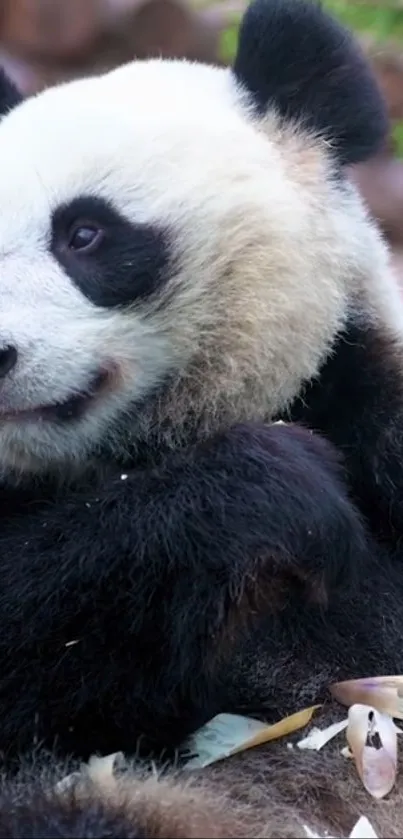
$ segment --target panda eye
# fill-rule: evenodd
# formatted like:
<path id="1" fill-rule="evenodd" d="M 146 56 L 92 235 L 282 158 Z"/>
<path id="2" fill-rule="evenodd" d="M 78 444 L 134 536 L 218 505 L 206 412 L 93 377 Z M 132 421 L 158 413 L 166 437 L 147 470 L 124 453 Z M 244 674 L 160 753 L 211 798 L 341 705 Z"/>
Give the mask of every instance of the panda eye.
<path id="1" fill-rule="evenodd" d="M 73 226 L 71 230 L 68 242 L 68 246 L 71 250 L 88 254 L 95 252 L 104 239 L 104 233 L 103 229 L 94 224 L 88 223 L 81 223 Z"/>

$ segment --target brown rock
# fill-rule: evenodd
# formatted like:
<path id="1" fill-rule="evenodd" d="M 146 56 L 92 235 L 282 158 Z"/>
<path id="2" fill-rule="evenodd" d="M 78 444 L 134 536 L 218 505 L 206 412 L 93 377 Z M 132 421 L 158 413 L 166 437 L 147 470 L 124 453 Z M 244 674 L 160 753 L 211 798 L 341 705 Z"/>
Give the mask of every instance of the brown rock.
<path id="1" fill-rule="evenodd" d="M 84 52 L 97 35 L 102 24 L 102 0 L 51 0 L 2 0 L 1 39 L 10 51 L 29 58 L 55 59 Z"/>
<path id="2" fill-rule="evenodd" d="M 352 177 L 358 186 L 371 214 L 378 222 L 391 243 L 403 245 L 403 162 L 397 158 L 384 154 L 366 163 L 355 166 L 352 172 Z"/>
<path id="3" fill-rule="evenodd" d="M 1 40 L 3 47 L 0 60 L 25 93 L 29 94 L 56 82 L 108 70 L 135 58 L 162 57 L 182 57 L 209 63 L 220 63 L 219 45 L 221 33 L 227 24 L 233 9 L 213 9 L 198 11 L 180 0 L 130 0 L 130 4 L 119 2 L 119 9 L 104 5 L 105 0 L 15 0 L 16 5 L 4 15 Z M 56 4 L 49 14 L 48 4 Z M 17 15 L 25 15 L 23 22 Z"/>

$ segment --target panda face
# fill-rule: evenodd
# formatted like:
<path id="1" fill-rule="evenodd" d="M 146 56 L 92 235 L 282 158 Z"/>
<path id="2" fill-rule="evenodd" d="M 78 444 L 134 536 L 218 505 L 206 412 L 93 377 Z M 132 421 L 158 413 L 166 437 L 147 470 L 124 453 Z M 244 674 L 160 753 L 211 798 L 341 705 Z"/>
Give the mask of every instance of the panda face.
<path id="1" fill-rule="evenodd" d="M 14 107 L 0 122 L 0 392 L 0 463 L 5 470 L 38 471 L 68 463 L 79 466 L 106 446 L 113 453 L 125 451 L 127 441 L 146 435 L 150 424 L 167 427 L 172 438 L 195 418 L 205 430 L 225 422 L 271 416 L 295 396 L 304 380 L 314 376 L 346 318 L 351 296 L 359 294 L 365 278 L 384 273 L 384 251 L 354 192 L 345 182 L 323 132 L 281 114 L 281 98 L 263 107 L 248 81 L 249 42 L 247 36 L 234 71 L 175 61 L 136 62 L 99 78 L 72 82 L 47 91 Z M 272 3 L 282 16 L 287 3 Z"/>
<path id="2" fill-rule="evenodd" d="M 175 245 L 175 214 L 184 222 L 189 211 L 187 167 L 201 217 L 208 209 L 201 200 L 208 178 L 203 167 L 215 165 L 196 130 L 202 115 L 192 108 L 186 69 L 193 76 L 207 102 L 213 80 L 227 87 L 228 77 L 218 71 L 157 63 L 133 66 L 107 77 L 66 86 L 22 104 L 2 121 L 0 132 L 3 203 L 8 205 L 0 231 L 0 257 L 3 281 L 0 293 L 3 310 L 0 340 L 0 445 L 5 465 L 37 469 L 43 464 L 92 453 L 117 422 L 121 434 L 121 420 L 194 354 L 196 338 L 192 313 L 199 292 L 177 265 L 180 251 Z M 170 314 L 180 284 L 190 299 L 179 307 L 179 317 L 175 326 Z M 236 127 L 230 96 L 227 108 Z"/>

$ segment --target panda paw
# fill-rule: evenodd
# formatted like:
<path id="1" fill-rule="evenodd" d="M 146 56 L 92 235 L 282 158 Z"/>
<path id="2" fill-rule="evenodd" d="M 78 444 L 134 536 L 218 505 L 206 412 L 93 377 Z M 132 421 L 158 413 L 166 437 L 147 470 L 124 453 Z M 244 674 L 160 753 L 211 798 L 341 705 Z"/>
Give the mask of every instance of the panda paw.
<path id="1" fill-rule="evenodd" d="M 332 593 L 351 588 L 369 554 L 369 541 L 359 514 L 349 498 L 338 454 L 325 440 L 296 425 L 239 425 L 209 443 L 211 462 L 209 467 L 211 474 L 224 475 L 215 503 L 224 506 L 220 491 L 226 495 L 225 527 L 229 537 L 238 535 L 245 556 L 260 556 L 264 562 L 262 574 L 269 570 L 273 577 L 296 581 L 305 588 L 309 599 L 325 602 Z"/>

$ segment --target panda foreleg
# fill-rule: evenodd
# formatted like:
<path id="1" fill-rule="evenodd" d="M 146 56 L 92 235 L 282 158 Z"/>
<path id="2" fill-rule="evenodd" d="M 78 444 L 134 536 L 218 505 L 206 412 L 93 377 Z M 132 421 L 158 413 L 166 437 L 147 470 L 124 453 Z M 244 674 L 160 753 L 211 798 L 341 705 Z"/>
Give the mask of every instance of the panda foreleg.
<path id="1" fill-rule="evenodd" d="M 365 327 L 352 322 L 344 334 L 340 336 L 331 355 L 321 372 L 320 378 L 308 386 L 302 399 L 297 399 L 291 410 L 291 419 L 305 424 L 316 431 L 322 433 L 342 452 L 345 459 L 346 474 L 357 504 L 366 516 L 373 533 L 386 539 L 400 549 L 403 532 L 403 353 L 401 345 L 392 335 L 370 326 Z"/>
<path id="2" fill-rule="evenodd" d="M 85 757 L 93 751 L 135 750 L 139 735 L 149 735 L 164 746 L 176 746 L 189 729 L 216 713 L 215 685 L 221 659 L 250 616 L 269 615 L 277 606 L 278 581 L 293 581 L 328 597 L 337 587 L 350 589 L 368 548 L 361 520 L 347 497 L 331 447 L 296 426 L 239 426 L 191 449 L 174 454 L 157 469 L 116 476 L 95 494 L 75 494 L 48 506 L 45 512 L 28 514 L 20 527 L 0 538 L 0 711 L 4 749 L 29 748 L 34 734 L 38 740 Z"/>

